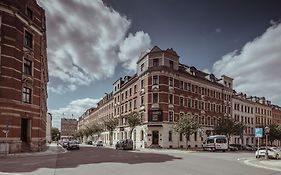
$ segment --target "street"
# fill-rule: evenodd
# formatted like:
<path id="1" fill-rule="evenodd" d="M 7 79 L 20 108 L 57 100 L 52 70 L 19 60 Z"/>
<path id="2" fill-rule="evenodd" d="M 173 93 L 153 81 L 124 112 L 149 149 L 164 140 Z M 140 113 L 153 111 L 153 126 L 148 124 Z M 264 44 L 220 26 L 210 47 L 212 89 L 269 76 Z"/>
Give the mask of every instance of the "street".
<path id="1" fill-rule="evenodd" d="M 114 174 L 131 175 L 154 174 L 169 175 L 174 174 L 179 175 L 183 174 L 198 175 L 239 175 L 243 174 L 250 175 L 276 175 L 281 174 L 281 172 L 274 171 L 250 166 L 243 163 L 243 160 L 250 157 L 253 157 L 253 153 L 243 153 L 201 152 L 189 152 L 174 150 L 156 150 L 130 151 L 116 150 L 108 148 L 98 148 L 90 146 L 81 146 L 79 150 L 75 150 L 60 154 L 33 156 L 17 157 L 1 158 L 0 163 L 0 174 L 24 174 L 57 175 L 80 174 L 84 175 L 89 174 L 96 174 L 103 175 Z"/>

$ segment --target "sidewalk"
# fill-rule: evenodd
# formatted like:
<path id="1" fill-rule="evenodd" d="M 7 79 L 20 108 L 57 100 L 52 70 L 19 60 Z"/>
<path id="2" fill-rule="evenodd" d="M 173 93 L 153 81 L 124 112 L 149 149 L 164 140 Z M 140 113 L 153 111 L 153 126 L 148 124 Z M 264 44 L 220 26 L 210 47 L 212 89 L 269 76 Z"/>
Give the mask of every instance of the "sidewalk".
<path id="1" fill-rule="evenodd" d="M 47 144 L 47 149 L 45 151 L 39 152 L 31 152 L 19 153 L 15 153 L 9 154 L 8 153 L 7 158 L 13 157 L 17 157 L 34 156 L 38 156 L 49 155 L 53 155 L 57 154 L 66 153 L 67 151 L 63 148 L 60 146 L 59 146 L 55 143 L 50 143 L 52 144 Z M 4 154 L 2 155 L 0 155 L 0 157 L 7 157 Z"/>
<path id="2" fill-rule="evenodd" d="M 250 160 L 245 160 L 244 162 L 245 164 L 261 168 L 270 169 L 270 170 L 279 171 L 281 172 L 281 160 L 271 159 L 273 160 L 266 160 L 252 159 L 248 159 Z"/>

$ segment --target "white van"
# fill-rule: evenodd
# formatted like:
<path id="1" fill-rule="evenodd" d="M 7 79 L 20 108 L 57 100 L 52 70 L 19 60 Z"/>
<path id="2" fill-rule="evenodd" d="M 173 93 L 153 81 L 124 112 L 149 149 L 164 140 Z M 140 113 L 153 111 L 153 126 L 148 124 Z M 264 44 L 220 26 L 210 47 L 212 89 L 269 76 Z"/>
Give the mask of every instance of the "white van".
<path id="1" fill-rule="evenodd" d="M 202 148 L 203 146 L 203 150 L 209 150 L 213 151 L 220 150 L 224 151 L 228 150 L 228 146 L 227 137 L 224 135 L 215 135 L 211 136 L 207 137 L 207 138 L 203 143 Z"/>

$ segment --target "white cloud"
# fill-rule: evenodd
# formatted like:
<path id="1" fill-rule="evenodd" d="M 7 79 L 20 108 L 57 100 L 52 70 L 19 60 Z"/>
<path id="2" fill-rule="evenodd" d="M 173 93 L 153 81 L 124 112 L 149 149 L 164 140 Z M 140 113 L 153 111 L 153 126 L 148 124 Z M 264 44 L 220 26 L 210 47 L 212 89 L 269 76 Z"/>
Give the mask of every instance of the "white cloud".
<path id="1" fill-rule="evenodd" d="M 125 68 L 131 70 L 136 70 L 136 63 L 141 54 L 141 52 L 146 51 L 151 47 L 151 42 L 150 38 L 148 34 L 143 32 L 144 31 L 140 31 L 136 33 L 135 36 L 131 33 L 129 35 L 120 45 L 120 51 L 118 55 Z"/>
<path id="2" fill-rule="evenodd" d="M 53 122 L 53 127 L 57 127 L 60 128 L 60 124 L 61 120 L 62 117 L 71 118 L 71 117 L 76 118 L 80 117 L 86 110 L 92 107 L 95 107 L 97 102 L 101 99 L 97 99 L 85 98 L 83 99 L 78 99 L 71 102 L 66 107 L 62 107 L 58 109 L 49 109 L 48 113 L 49 111 L 52 115 L 53 117 L 52 124 Z"/>
<path id="3" fill-rule="evenodd" d="M 248 93 L 250 95 L 264 96 L 275 103 L 281 105 L 281 73 L 280 69 L 281 63 L 281 23 L 272 26 L 267 29 L 261 36 L 256 38 L 252 41 L 245 44 L 241 51 L 234 51 L 230 53 L 225 55 L 213 65 L 213 72 L 219 76 L 223 74 L 228 75 L 234 78 L 235 90 Z"/>
<path id="4" fill-rule="evenodd" d="M 60 79 L 63 86 L 71 86 L 90 85 L 94 80 L 110 77 L 114 74 L 116 66 L 120 64 L 126 68 L 133 69 L 133 60 L 136 60 L 136 56 L 150 47 L 150 38 L 148 34 L 143 32 L 136 32 L 136 35 L 130 34 L 126 39 L 126 35 L 131 24 L 130 20 L 113 9 L 104 5 L 102 0 L 59 0 L 38 1 L 46 11 L 47 25 L 48 49 L 49 71 L 49 75 Z M 57 90 L 53 86 L 51 92 L 66 92 Z M 64 87 L 66 89 L 71 89 Z"/>

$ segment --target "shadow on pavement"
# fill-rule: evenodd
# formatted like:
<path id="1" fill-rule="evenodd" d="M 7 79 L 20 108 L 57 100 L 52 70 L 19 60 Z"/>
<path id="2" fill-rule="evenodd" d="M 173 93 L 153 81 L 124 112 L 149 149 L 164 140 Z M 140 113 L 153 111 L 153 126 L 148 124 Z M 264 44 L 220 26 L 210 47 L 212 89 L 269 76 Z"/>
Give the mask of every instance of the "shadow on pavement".
<path id="1" fill-rule="evenodd" d="M 117 150 L 106 148 L 81 147 L 80 150 L 75 150 L 62 154 L 52 155 L 38 156 L 20 157 L 8 158 L 0 160 L 0 172 L 31 172 L 36 170 L 40 168 L 49 168 L 53 169 L 58 168 L 74 168 L 80 165 L 86 164 L 107 163 L 123 163 L 130 164 L 153 163 L 160 163 L 168 161 L 172 161 L 176 159 L 182 159 L 173 156 L 162 154 L 149 153 L 133 152 L 129 151 Z"/>

